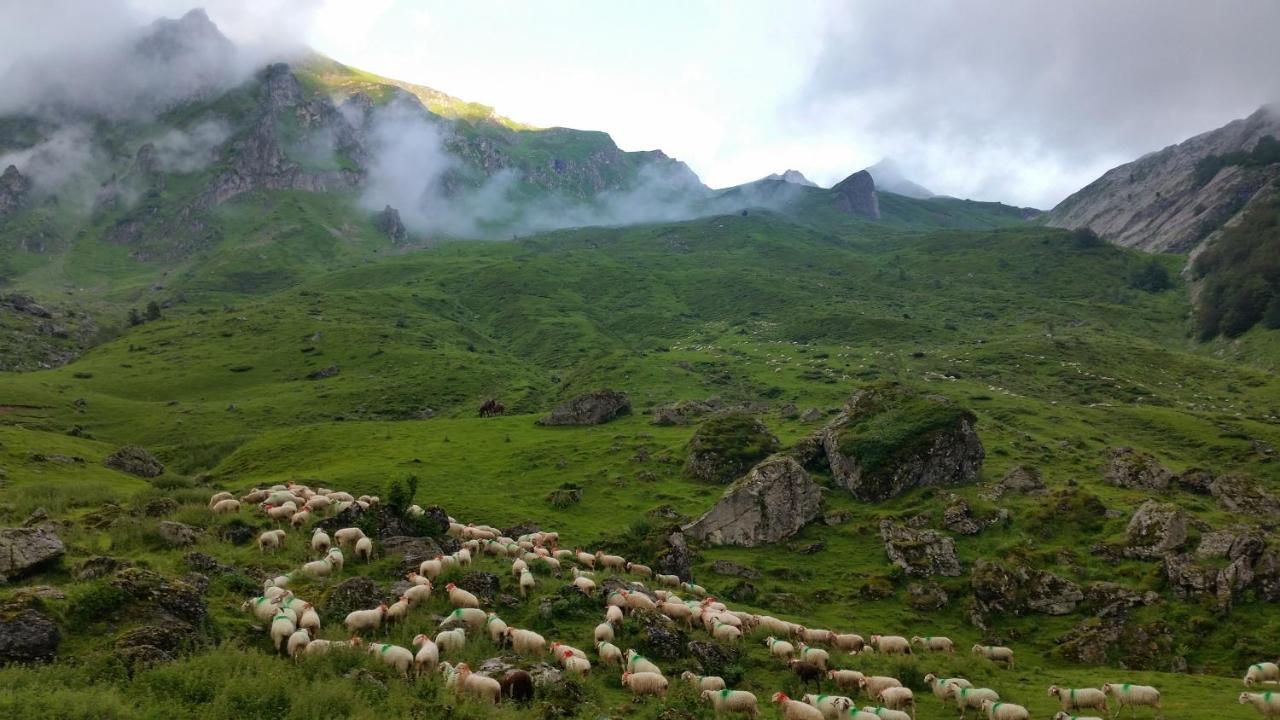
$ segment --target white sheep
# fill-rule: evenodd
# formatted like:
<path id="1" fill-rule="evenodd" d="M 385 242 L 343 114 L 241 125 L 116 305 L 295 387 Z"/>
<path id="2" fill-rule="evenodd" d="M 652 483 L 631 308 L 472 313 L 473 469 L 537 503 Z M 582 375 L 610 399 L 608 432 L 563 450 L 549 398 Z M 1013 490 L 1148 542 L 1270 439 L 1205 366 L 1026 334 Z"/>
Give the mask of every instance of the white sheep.
<path id="1" fill-rule="evenodd" d="M 660 584 L 669 587 L 679 587 L 681 583 L 680 579 L 677 575 L 663 574 L 655 574 L 654 579 Z"/>
<path id="2" fill-rule="evenodd" d="M 444 569 L 444 557 L 439 555 L 434 558 L 422 561 L 419 566 L 419 574 L 430 580 L 434 580 L 442 574 Z"/>
<path id="3" fill-rule="evenodd" d="M 624 621 L 624 617 L 620 607 L 613 605 L 606 606 L 606 621 L 615 626 L 616 627 L 620 627 Z"/>
<path id="4" fill-rule="evenodd" d="M 625 568 L 628 573 L 645 577 L 653 577 L 653 570 L 648 566 L 636 563 L 628 562 Z"/>
<path id="5" fill-rule="evenodd" d="M 574 551 L 573 557 L 578 564 L 595 570 L 596 556 L 578 549 Z"/>
<path id="6" fill-rule="evenodd" d="M 585 678 L 588 674 L 591 668 L 590 662 L 584 657 L 577 656 L 566 650 L 563 653 L 561 659 L 561 665 L 566 672 L 575 673 Z"/>
<path id="7" fill-rule="evenodd" d="M 1054 715 L 1052 720 L 1103 720 L 1103 718 L 1095 716 L 1083 716 L 1073 715 L 1063 711 L 1059 711 Z"/>
<path id="8" fill-rule="evenodd" d="M 290 519 L 297 511 L 296 505 L 290 501 L 282 505 L 263 504 L 263 508 L 266 513 L 273 521 L 278 522 Z"/>
<path id="9" fill-rule="evenodd" d="M 407 581 L 414 585 L 431 585 L 431 580 L 422 574 L 421 576 L 418 572 L 412 571 L 407 573 L 405 577 Z"/>
<path id="10" fill-rule="evenodd" d="M 953 685 L 960 688 L 973 688 L 972 683 L 966 679 L 954 677 L 937 677 L 932 673 L 924 675 L 923 682 L 930 687 L 936 697 L 942 700 L 947 699 L 950 695 L 946 688 L 947 685 Z"/>
<path id="11" fill-rule="evenodd" d="M 406 589 L 403 596 L 408 602 L 411 607 L 427 602 L 430 598 L 432 593 L 432 586 L 429 583 L 425 584 L 415 584 Z"/>
<path id="12" fill-rule="evenodd" d="M 812 629 L 801 626 L 796 637 L 804 642 L 808 644 L 816 643 L 829 645 L 833 644 L 835 633 L 829 630 L 823 629 Z"/>
<path id="13" fill-rule="evenodd" d="M 496 613 L 491 612 L 487 614 L 483 627 L 488 634 L 492 643 L 496 645 L 501 645 L 506 636 L 506 630 L 508 626 Z"/>
<path id="14" fill-rule="evenodd" d="M 309 656 L 326 654 L 332 649 L 356 647 L 362 646 L 363 642 L 360 637 L 353 637 L 348 641 L 332 641 L 321 639 L 312 640 L 307 646 L 304 653 Z"/>
<path id="15" fill-rule="evenodd" d="M 360 528 L 354 527 L 338 529 L 333 535 L 334 541 L 341 547 L 347 547 L 354 544 L 360 539 L 365 537 L 365 533 Z"/>
<path id="16" fill-rule="evenodd" d="M 269 491 L 260 489 L 255 489 L 240 497 L 240 502 L 248 504 L 261 504 L 269 495 Z"/>
<path id="17" fill-rule="evenodd" d="M 1101 688 L 1104 693 L 1113 697 L 1117 705 L 1117 712 L 1128 706 L 1131 710 L 1136 706 L 1150 706 L 1157 710 L 1161 710 L 1160 701 L 1160 693 L 1155 687 L 1125 683 L 1106 683 Z"/>
<path id="18" fill-rule="evenodd" d="M 639 672 L 624 672 L 621 678 L 621 684 L 630 690 L 635 695 L 655 695 L 665 702 L 668 681 L 664 676 L 658 673 L 645 671 Z"/>
<path id="19" fill-rule="evenodd" d="M 220 502 L 230 499 L 234 499 L 234 495 L 232 493 L 225 491 L 221 491 L 212 495 L 208 502 L 208 506 L 211 510 Z"/>
<path id="20" fill-rule="evenodd" d="M 589 596 L 592 595 L 596 587 L 595 583 L 591 578 L 583 576 L 578 576 L 571 581 L 571 585 L 575 587 L 584 594 Z"/>
<path id="21" fill-rule="evenodd" d="M 880 706 L 868 706 L 861 709 L 860 713 L 872 715 L 880 720 L 913 720 L 912 716 L 904 712 L 887 708 Z"/>
<path id="22" fill-rule="evenodd" d="M 304 574 L 314 579 L 320 579 L 328 577 L 331 573 L 333 569 L 333 564 L 330 558 L 328 557 L 320 560 L 308 562 L 303 565 L 301 569 Z"/>
<path id="23" fill-rule="evenodd" d="M 289 637 L 296 631 L 295 618 L 289 614 L 282 612 L 278 612 L 272 619 L 269 631 L 272 642 L 272 646 L 280 653 L 287 652 L 286 643 Z"/>
<path id="24" fill-rule="evenodd" d="M 1251 687 L 1256 684 L 1263 683 L 1280 683 L 1280 667 L 1276 663 L 1266 662 L 1250 665 L 1243 680 L 1243 684 L 1247 687 Z"/>
<path id="25" fill-rule="evenodd" d="M 1004 646 L 986 645 L 975 644 L 972 649 L 973 654 L 981 655 L 989 660 L 996 662 L 1003 663 L 1011 670 L 1014 666 L 1014 654 L 1012 649 Z"/>
<path id="26" fill-rule="evenodd" d="M 478 598 L 473 594 L 467 591 L 457 587 L 454 583 L 448 583 L 446 587 L 450 604 L 456 608 L 479 608 L 480 604 Z"/>
<path id="27" fill-rule="evenodd" d="M 403 677 L 407 678 L 409 670 L 414 664 L 414 654 L 405 648 L 387 643 L 371 643 L 368 649 L 369 652 L 381 658 L 383 662 L 397 670 Z"/>
<path id="28" fill-rule="evenodd" d="M 911 643 L 919 646 L 928 651 L 954 653 L 954 645 L 951 639 L 943 636 L 912 636 Z"/>
<path id="29" fill-rule="evenodd" d="M 407 617 L 410 605 L 406 597 L 402 595 L 391 605 L 388 608 L 384 619 L 388 624 L 395 623 L 405 620 Z"/>
<path id="30" fill-rule="evenodd" d="M 313 512 L 323 512 L 333 503 L 328 497 L 323 495 L 316 495 L 309 498 L 306 502 L 306 508 Z"/>
<path id="31" fill-rule="evenodd" d="M 527 562 L 522 559 L 516 559 L 512 564 L 511 568 L 513 577 L 519 578 L 523 573 L 529 569 Z"/>
<path id="32" fill-rule="evenodd" d="M 292 633 L 288 638 L 286 644 L 286 652 L 289 657 L 296 657 L 299 653 L 304 652 L 311 639 L 309 632 L 305 629 L 299 628 Z"/>
<path id="33" fill-rule="evenodd" d="M 982 704 L 981 709 L 987 716 L 989 720 L 1028 720 L 1030 715 L 1027 709 L 1020 705 L 999 701 L 985 700 Z"/>
<path id="34" fill-rule="evenodd" d="M 699 694 L 702 700 L 711 704 L 718 719 L 725 712 L 740 713 L 752 718 L 758 717 L 758 708 L 756 696 L 748 691 L 722 689 L 705 689 Z"/>
<path id="35" fill-rule="evenodd" d="M 781 707 L 784 720 L 826 720 L 822 711 L 804 702 L 793 700 L 782 692 L 776 692 L 770 700 Z"/>
<path id="36" fill-rule="evenodd" d="M 881 705 L 887 708 L 895 710 L 904 710 L 910 708 L 914 711 L 915 704 L 913 691 L 909 688 L 897 686 L 898 687 L 889 687 L 882 690 L 876 696 Z"/>
<path id="37" fill-rule="evenodd" d="M 869 646 L 873 648 L 876 652 L 883 654 L 911 654 L 911 645 L 905 637 L 899 636 L 890 636 L 872 635 L 869 640 Z"/>
<path id="38" fill-rule="evenodd" d="M 332 544 L 330 536 L 320 527 L 316 527 L 313 531 L 310 543 L 312 551 L 318 554 L 323 555 L 328 552 Z"/>
<path id="39" fill-rule="evenodd" d="M 827 666 L 829 661 L 829 653 L 822 649 L 805 646 L 803 643 L 799 645 L 799 659 L 817 666 L 823 671 L 827 670 Z"/>
<path id="40" fill-rule="evenodd" d="M 602 622 L 595 627 L 593 633 L 593 641 L 597 642 L 602 641 L 612 641 L 615 637 L 613 626 L 607 622 Z"/>
<path id="41" fill-rule="evenodd" d="M 715 639 L 732 644 L 738 644 L 742 634 L 740 629 L 731 625 L 723 623 L 715 623 L 712 630 L 712 634 Z"/>
<path id="42" fill-rule="evenodd" d="M 302 527 L 310 517 L 310 508 L 304 507 L 290 516 L 290 523 L 292 527 L 296 529 Z"/>
<path id="43" fill-rule="evenodd" d="M 488 613 L 478 608 L 456 608 L 443 618 L 440 623 L 440 628 L 451 627 L 461 624 L 466 626 L 470 631 L 475 632 L 481 630 L 488 619 Z"/>
<path id="44" fill-rule="evenodd" d="M 901 687 L 902 683 L 896 678 L 885 676 L 865 676 L 860 682 L 860 686 L 866 693 L 869 698 L 874 699 L 878 698 L 884 690 L 894 687 Z"/>
<path id="45" fill-rule="evenodd" d="M 278 612 L 280 608 L 280 604 L 270 597 L 264 595 L 244 602 L 242 606 L 243 610 L 251 611 L 258 620 L 265 622 L 270 621 Z"/>
<path id="46" fill-rule="evenodd" d="M 340 548 L 332 547 L 325 556 L 332 565 L 335 571 L 339 573 L 343 571 L 345 560 L 344 556 Z"/>
<path id="47" fill-rule="evenodd" d="M 852 690 L 856 693 L 861 687 L 861 683 L 865 676 L 862 672 L 852 670 L 834 669 L 827 672 L 828 679 L 833 680 L 838 688 L 845 690 Z"/>
<path id="48" fill-rule="evenodd" d="M 716 691 L 725 689 L 726 685 L 723 679 L 717 676 L 702 676 L 689 671 L 686 671 L 681 674 L 681 679 L 688 683 L 693 688 L 700 691 Z"/>
<path id="49" fill-rule="evenodd" d="M 596 642 L 596 650 L 601 665 L 618 665 L 620 668 L 624 663 L 622 651 L 615 645 L 610 642 Z"/>
<path id="50" fill-rule="evenodd" d="M 311 603 L 304 603 L 302 607 L 303 611 L 298 622 L 298 627 L 304 629 L 308 629 L 314 634 L 318 634 L 321 628 L 321 622 L 318 614 Z"/>
<path id="51" fill-rule="evenodd" d="M 1280 717 L 1280 692 L 1267 691 L 1262 693 L 1242 692 L 1238 698 L 1239 704 L 1252 704 L 1264 718 Z"/>
<path id="52" fill-rule="evenodd" d="M 357 559 L 362 559 L 367 563 L 371 561 L 373 553 L 373 544 L 371 539 L 367 537 L 363 537 L 356 540 L 354 552 Z"/>
<path id="53" fill-rule="evenodd" d="M 952 684 L 946 684 L 943 689 L 945 694 L 944 699 L 954 699 L 963 716 L 968 709 L 980 709 L 985 701 L 997 701 L 1001 698 L 997 692 L 988 688 L 959 687 Z"/>
<path id="54" fill-rule="evenodd" d="M 848 697 L 836 695 L 824 695 L 807 694 L 802 697 L 805 703 L 812 706 L 820 711 L 826 720 L 836 720 L 854 706 L 854 701 Z"/>
<path id="55" fill-rule="evenodd" d="M 546 648 L 546 641 L 543 636 L 533 631 L 512 627 L 508 627 L 506 632 L 512 648 L 516 653 L 532 655 L 544 653 Z"/>
<path id="56" fill-rule="evenodd" d="M 768 636 L 765 640 L 765 644 L 769 649 L 770 654 L 775 657 L 789 660 L 795 655 L 795 648 L 790 642 L 779 640 L 772 636 Z"/>
<path id="57" fill-rule="evenodd" d="M 565 644 L 557 641 L 551 643 L 548 651 L 558 663 L 563 664 L 563 659 L 566 653 L 571 656 L 586 658 L 586 653 L 577 648 Z"/>
<path id="58" fill-rule="evenodd" d="M 439 662 L 439 646 L 428 636 L 424 634 L 419 634 L 412 639 L 412 645 L 419 648 L 414 657 L 414 665 L 416 674 L 420 677 L 427 673 L 434 671 Z"/>
<path id="59" fill-rule="evenodd" d="M 622 556 L 604 554 L 602 551 L 596 553 L 595 558 L 597 563 L 604 568 L 610 570 L 617 572 L 626 572 L 627 561 Z"/>
<path id="60" fill-rule="evenodd" d="M 260 552 L 263 553 L 269 549 L 274 552 L 283 542 L 286 535 L 284 530 L 277 529 L 266 531 L 260 534 L 257 542 Z"/>
<path id="61" fill-rule="evenodd" d="M 1052 684 L 1048 689 L 1048 696 L 1058 698 L 1063 710 L 1074 710 L 1087 708 L 1101 710 L 1105 712 L 1109 710 L 1105 693 L 1097 688 L 1061 688 Z"/>
<path id="62" fill-rule="evenodd" d="M 462 651 L 465 647 L 466 641 L 466 633 L 465 629 L 461 627 L 443 631 L 437 633 L 434 641 L 441 653 L 454 653 Z"/>
<path id="63" fill-rule="evenodd" d="M 692 621 L 694 613 L 693 609 L 684 603 L 676 601 L 665 600 L 658 607 L 659 611 L 671 619 L 683 622 L 690 629 L 692 629 Z"/>
<path id="64" fill-rule="evenodd" d="M 223 499 L 214 504 L 210 509 L 213 514 L 230 514 L 237 513 L 240 509 L 240 503 L 234 499 Z"/>
<path id="65" fill-rule="evenodd" d="M 522 598 L 527 597 L 528 593 L 533 591 L 536 584 L 536 581 L 532 573 L 526 570 L 521 573 L 519 580 L 519 587 Z"/>
<path id="66" fill-rule="evenodd" d="M 469 566 L 472 561 L 472 555 L 471 550 L 465 547 L 460 549 L 452 555 L 455 563 L 459 566 Z"/>
<path id="67" fill-rule="evenodd" d="M 645 658 L 633 649 L 628 649 L 625 654 L 626 667 L 628 671 L 639 673 L 653 673 L 661 675 L 662 671 L 657 665 Z"/>
<path id="68" fill-rule="evenodd" d="M 835 634 L 832 639 L 832 644 L 839 649 L 852 652 L 857 652 L 862 650 L 865 645 L 864 639 L 860 635 L 848 633 L 850 634 Z"/>
<path id="69" fill-rule="evenodd" d="M 381 625 L 388 611 L 386 604 L 380 604 L 377 608 L 366 610 L 359 610 L 350 612 L 343 621 L 348 632 L 355 633 L 367 630 L 377 630 Z"/>

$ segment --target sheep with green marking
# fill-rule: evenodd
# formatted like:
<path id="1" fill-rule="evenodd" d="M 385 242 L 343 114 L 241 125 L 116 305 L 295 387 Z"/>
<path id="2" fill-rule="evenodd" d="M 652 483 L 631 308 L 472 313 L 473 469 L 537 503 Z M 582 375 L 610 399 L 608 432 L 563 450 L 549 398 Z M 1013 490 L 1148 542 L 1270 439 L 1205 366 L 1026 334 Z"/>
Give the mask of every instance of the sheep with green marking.
<path id="1" fill-rule="evenodd" d="M 716 690 L 708 689 L 701 691 L 700 697 L 703 701 L 711 704 L 717 718 L 726 712 L 744 714 L 751 718 L 758 717 L 758 702 L 756 696 L 748 691 L 723 689 Z"/>
<path id="2" fill-rule="evenodd" d="M 972 654 L 980 655 L 993 662 L 1005 664 L 1009 669 L 1013 669 L 1014 665 L 1014 653 L 1012 649 L 1004 646 L 975 644 L 972 649 Z"/>
<path id="3" fill-rule="evenodd" d="M 1127 707 L 1132 711 L 1136 706 L 1146 706 L 1151 707 L 1158 711 L 1161 709 L 1160 700 L 1160 693 L 1155 687 L 1125 683 L 1106 683 L 1101 688 L 1104 693 L 1111 696 L 1116 701 L 1117 711 L 1122 710 Z"/>
<path id="4" fill-rule="evenodd" d="M 945 701 L 950 695 L 946 685 L 954 685 L 960 688 L 973 688 L 972 683 L 966 679 L 957 677 L 939 677 L 931 673 L 927 673 L 923 678 L 923 682 L 929 686 L 935 696 Z"/>
<path id="5" fill-rule="evenodd" d="M 844 696 L 820 694 L 807 694 L 802 697 L 804 702 L 819 710 L 827 720 L 835 720 L 854 706 L 854 701 L 850 698 Z"/>
<path id="6" fill-rule="evenodd" d="M 1239 705 L 1252 704 L 1264 718 L 1271 718 L 1280 717 L 1280 692 L 1267 691 L 1262 693 L 1242 692 L 1238 698 Z"/>
<path id="7" fill-rule="evenodd" d="M 1265 683 L 1280 683 L 1280 667 L 1276 663 L 1266 662 L 1251 665 L 1244 676 L 1243 683 L 1246 687 L 1251 687 L 1256 684 Z"/>
<path id="8" fill-rule="evenodd" d="M 681 674 L 681 678 L 695 689 L 701 691 L 718 691 L 726 688 L 725 682 L 721 677 L 715 676 L 702 676 L 689 671 L 686 671 Z"/>
<path id="9" fill-rule="evenodd" d="M 1024 707 L 1020 705 L 999 701 L 987 700 L 982 703 L 981 708 L 989 720 L 1029 720 L 1030 716 L 1029 711 Z"/>
<path id="10" fill-rule="evenodd" d="M 1109 710 L 1105 693 L 1101 690 L 1094 688 L 1061 688 L 1052 684 L 1048 689 L 1048 696 L 1058 698 L 1064 711 L 1083 709 L 1097 709 L 1105 712 Z"/>
<path id="11" fill-rule="evenodd" d="M 989 688 L 958 687 L 952 684 L 945 684 L 943 688 L 943 699 L 954 699 L 963 719 L 969 709 L 980 709 L 983 703 L 989 701 L 997 701 L 1001 698 L 997 692 Z"/>
<path id="12" fill-rule="evenodd" d="M 933 652 L 937 652 L 954 653 L 954 645 L 951 639 L 943 636 L 914 636 L 910 639 L 912 644 L 920 647 L 925 650 Z"/>

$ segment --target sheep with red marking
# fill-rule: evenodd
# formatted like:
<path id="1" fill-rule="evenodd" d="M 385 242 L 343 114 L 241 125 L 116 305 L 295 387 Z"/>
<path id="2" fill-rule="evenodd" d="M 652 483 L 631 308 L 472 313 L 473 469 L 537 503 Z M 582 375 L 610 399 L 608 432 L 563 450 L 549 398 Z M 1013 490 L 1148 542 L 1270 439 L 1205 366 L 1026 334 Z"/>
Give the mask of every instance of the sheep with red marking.
<path id="1" fill-rule="evenodd" d="M 771 698 L 772 702 L 780 706 L 784 720 L 826 720 L 821 710 L 806 703 L 789 698 L 785 693 L 777 692 Z"/>
<path id="2" fill-rule="evenodd" d="M 285 530 L 276 529 L 266 531 L 260 534 L 257 541 L 260 553 L 264 553 L 269 549 L 274 552 L 281 546 L 286 536 Z"/>
<path id="3" fill-rule="evenodd" d="M 480 608 L 480 603 L 477 597 L 473 594 L 467 591 L 457 587 L 454 583 L 448 583 L 445 588 L 447 592 L 449 601 L 452 606 L 456 608 Z"/>
<path id="4" fill-rule="evenodd" d="M 416 674 L 420 677 L 435 670 L 439 662 L 439 647 L 430 637 L 424 634 L 419 634 L 413 638 L 412 645 L 419 648 L 414 657 L 414 665 Z"/>
<path id="5" fill-rule="evenodd" d="M 803 701 L 819 710 L 827 720 L 835 720 L 845 713 L 854 706 L 854 701 L 848 697 L 836 695 L 823 695 L 807 694 L 803 696 Z"/>
<path id="6" fill-rule="evenodd" d="M 458 685 L 462 691 L 480 699 L 491 701 L 494 705 L 499 704 L 501 696 L 501 687 L 498 681 L 489 677 L 473 673 L 467 663 L 460 663 L 457 667 Z"/>

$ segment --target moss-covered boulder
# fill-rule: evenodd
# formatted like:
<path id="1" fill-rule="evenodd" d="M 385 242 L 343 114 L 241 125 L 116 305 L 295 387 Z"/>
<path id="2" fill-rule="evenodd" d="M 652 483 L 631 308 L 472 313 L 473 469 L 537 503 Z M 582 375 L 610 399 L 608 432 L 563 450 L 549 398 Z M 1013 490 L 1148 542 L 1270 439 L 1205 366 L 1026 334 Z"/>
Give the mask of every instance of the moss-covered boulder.
<path id="1" fill-rule="evenodd" d="M 689 442 L 686 470 L 693 477 L 710 482 L 728 483 L 740 477 L 756 463 L 778 450 L 781 443 L 758 418 L 746 412 L 730 411 L 710 417 L 700 425 Z"/>
<path id="2" fill-rule="evenodd" d="M 980 471 L 985 453 L 975 428 L 976 418 L 972 412 L 941 396 L 920 393 L 896 383 L 881 383 L 861 390 L 852 397 L 843 412 L 821 432 L 822 443 L 833 477 L 859 500 L 877 501 L 895 497 L 916 487 L 953 485 L 973 481 Z"/>

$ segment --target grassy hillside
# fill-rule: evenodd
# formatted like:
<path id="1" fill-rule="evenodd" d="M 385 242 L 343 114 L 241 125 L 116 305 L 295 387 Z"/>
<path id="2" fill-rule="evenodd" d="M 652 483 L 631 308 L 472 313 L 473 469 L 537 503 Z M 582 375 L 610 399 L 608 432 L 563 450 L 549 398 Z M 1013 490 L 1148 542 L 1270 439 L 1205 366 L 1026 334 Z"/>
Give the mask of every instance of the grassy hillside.
<path id="1" fill-rule="evenodd" d="M 956 541 L 964 575 L 935 580 L 951 600 L 940 610 L 921 612 L 907 605 L 908 580 L 888 563 L 877 531 L 881 520 L 940 514 L 948 493 L 921 490 L 882 504 L 858 504 L 821 474 L 827 515 L 848 514 L 839 524 L 814 523 L 785 544 L 756 549 L 698 547 L 693 577 L 721 596 L 741 582 L 710 569 L 715 560 L 731 560 L 760 572 L 750 597 L 732 605 L 861 633 L 948 634 L 961 646 L 997 638 L 1017 647 L 1020 669 L 1011 673 L 971 659 L 843 660 L 839 663 L 900 674 L 918 685 L 921 719 L 948 716 L 917 682 L 925 671 L 968 675 L 1047 716 L 1049 683 L 1151 682 L 1166 690 L 1168 718 L 1220 718 L 1246 665 L 1276 654 L 1280 612 L 1248 596 L 1228 614 L 1172 597 L 1156 561 L 1108 560 L 1087 551 L 1096 542 L 1117 542 L 1145 494 L 1102 483 L 1103 450 L 1125 444 L 1150 451 L 1175 471 L 1196 466 L 1252 475 L 1275 487 L 1280 385 L 1260 349 L 1218 357 L 1188 338 L 1186 287 L 1155 293 L 1133 290 L 1128 281 L 1150 258 L 1043 228 L 906 232 L 863 225 L 855 232 L 760 212 L 660 225 L 562 231 L 511 243 L 442 243 L 424 251 L 392 251 L 341 209 L 302 192 L 247 196 L 218 211 L 226 236 L 214 250 L 168 271 L 164 318 L 130 328 L 63 369 L 0 376 L 0 501 L 5 524 L 17 524 L 39 507 L 61 521 L 69 557 L 22 584 L 55 584 L 68 599 L 40 601 L 64 625 L 63 659 L 49 667 L 4 669 L 0 707 L 19 716 L 53 701 L 66 717 L 202 716 L 323 717 L 434 711 L 449 702 L 435 681 L 404 684 L 364 655 L 297 664 L 270 657 L 264 633 L 238 607 L 261 572 L 285 571 L 303 558 L 297 536 L 284 556 L 266 558 L 216 539 L 227 518 L 212 518 L 202 506 L 210 492 L 299 478 L 358 492 L 386 494 L 390 481 L 416 476 L 421 504 L 438 503 L 459 518 L 505 526 L 528 521 L 563 532 L 567 544 L 611 548 L 641 559 L 667 512 L 694 518 L 723 490 L 684 475 L 685 445 L 695 428 L 650 426 L 646 410 L 661 403 L 718 396 L 731 405 L 751 404 L 787 447 L 821 427 L 780 411 L 787 404 L 829 415 L 853 392 L 870 381 L 895 380 L 946 396 L 974 413 L 988 458 L 977 485 L 954 488 L 981 515 L 1005 508 L 1012 519 Z M 978 559 L 1019 560 L 1082 583 L 1104 580 L 1163 595 L 1163 604 L 1135 610 L 1131 623 L 1168 622 L 1192 675 L 1076 665 L 1060 656 L 1058 643 L 1085 614 L 1006 616 L 985 634 L 969 623 L 969 570 Z M 169 578 L 188 572 L 183 550 L 167 548 L 139 509 L 160 496 L 182 503 L 169 517 L 208 529 L 195 548 L 239 569 L 212 581 L 202 644 L 184 659 L 129 676 L 109 650 L 115 638 L 141 621 L 127 611 L 95 611 L 99 581 L 74 580 L 69 570 L 95 554 L 131 558 Z M 604 385 L 628 392 L 638 412 L 597 428 L 545 428 L 532 422 L 555 402 Z M 587 646 L 598 608 L 545 618 L 535 598 L 499 614 L 575 645 Z M 570 714 L 656 717 L 659 703 L 629 704 L 612 673 L 596 672 Z M 1052 511 L 1036 496 L 985 500 L 988 486 L 1018 464 L 1037 467 L 1066 510 Z M 800 690 L 754 639 L 741 662 L 742 686 L 765 698 L 778 687 Z M 101 467 L 104 456 L 126 442 L 147 446 L 168 466 L 165 475 L 149 482 Z M 1191 514 L 1217 527 L 1237 521 L 1205 497 L 1176 497 Z M 404 644 L 445 607 L 436 599 L 390 639 Z M 1114 516 L 1072 515 L 1081 494 L 1095 496 Z M 548 496 L 566 482 L 584 488 L 578 504 L 553 504 Z M 390 584 L 395 562 L 384 559 L 356 571 Z M 481 420 L 476 409 L 489 397 L 506 404 L 508 416 Z M 684 690 L 670 704 L 697 717 L 711 716 Z M 125 519 L 105 527 L 97 522 L 107 501 L 120 505 Z M 561 701 L 545 696 L 533 710 L 503 710 L 508 717 L 532 717 Z M 468 653 L 474 664 L 498 652 L 479 642 Z M 568 581 L 543 575 L 539 597 Z M 484 562 L 513 591 L 509 575 L 493 560 Z M 478 717 L 487 711 L 465 702 L 455 712 Z M 323 597 L 323 589 L 303 584 L 302 597 Z M 674 671 L 693 666 L 688 658 L 664 663 Z M 130 303 L 149 297 L 140 281 Z M 324 637 L 340 637 L 333 617 Z M 1160 257 L 1174 271 L 1182 257 Z"/>

